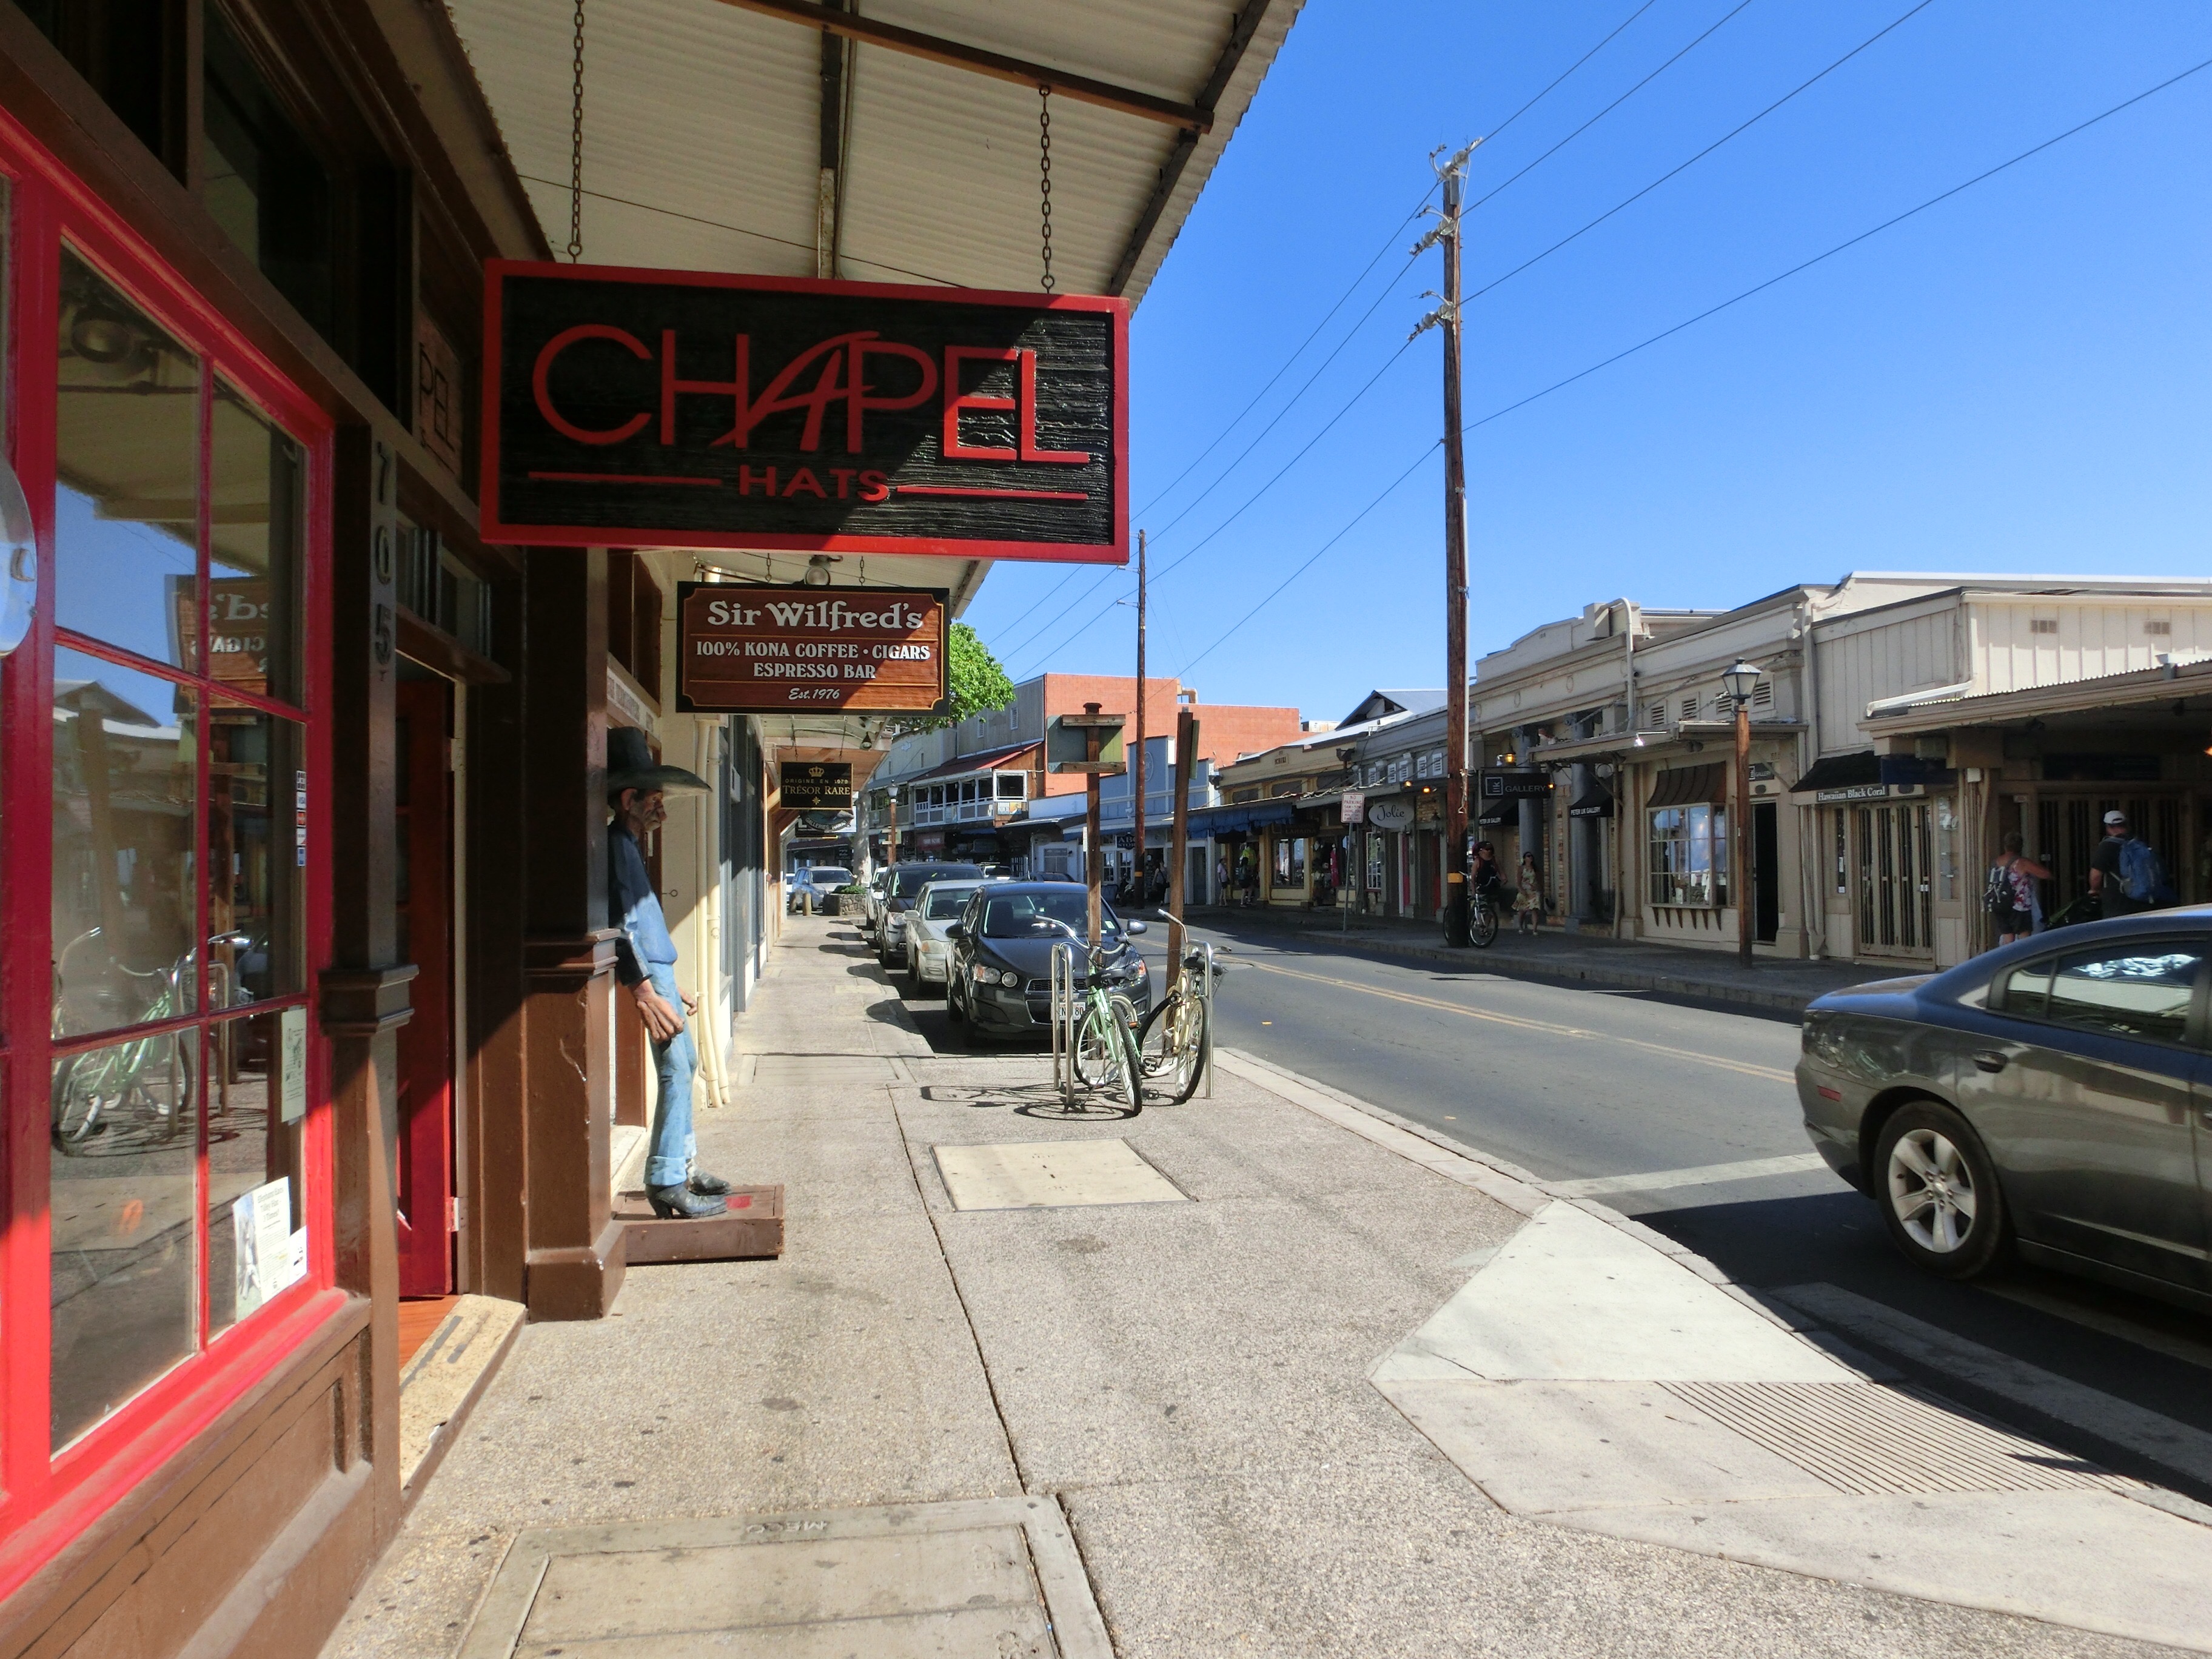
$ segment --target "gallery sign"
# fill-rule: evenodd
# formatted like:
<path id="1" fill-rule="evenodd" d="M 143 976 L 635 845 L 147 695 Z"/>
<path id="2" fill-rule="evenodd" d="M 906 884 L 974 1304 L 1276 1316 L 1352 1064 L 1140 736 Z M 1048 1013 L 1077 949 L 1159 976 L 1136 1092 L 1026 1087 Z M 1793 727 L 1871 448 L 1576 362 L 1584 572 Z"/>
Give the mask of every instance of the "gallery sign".
<path id="1" fill-rule="evenodd" d="M 1121 300 L 495 260 L 487 262 L 482 521 L 485 539 L 503 543 L 781 550 L 1121 563 L 1127 562 L 1127 307 Z"/>
<path id="2" fill-rule="evenodd" d="M 1486 769 L 1480 773 L 1480 793 L 1482 799 L 1493 801 L 1510 799 L 1544 796 L 1551 792 L 1553 784 L 1546 771 L 1530 769 Z"/>
<path id="3" fill-rule="evenodd" d="M 786 762 L 780 766 L 781 805 L 786 809 L 805 812 L 837 812 L 849 808 L 852 801 L 852 769 L 849 763 Z"/>
<path id="4" fill-rule="evenodd" d="M 678 584 L 678 637 L 677 708 L 686 713 L 790 713 L 807 711 L 935 714 L 949 711 L 947 593 L 944 591 L 766 586 L 685 582 Z"/>

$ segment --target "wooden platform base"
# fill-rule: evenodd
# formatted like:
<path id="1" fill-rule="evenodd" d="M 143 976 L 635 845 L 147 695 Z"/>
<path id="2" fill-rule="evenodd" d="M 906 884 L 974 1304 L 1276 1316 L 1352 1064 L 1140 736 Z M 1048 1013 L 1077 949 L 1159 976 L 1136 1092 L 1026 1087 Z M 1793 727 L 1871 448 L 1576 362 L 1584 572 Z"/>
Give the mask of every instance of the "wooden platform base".
<path id="1" fill-rule="evenodd" d="M 783 1187 L 769 1185 L 736 1188 L 726 1197 L 727 1210 L 721 1215 L 699 1219 L 663 1219 L 654 1217 L 648 1199 L 641 1190 L 620 1193 L 614 1205 L 613 1216 L 624 1224 L 627 1261 L 629 1266 L 771 1258 L 781 1255 L 784 1240 Z"/>

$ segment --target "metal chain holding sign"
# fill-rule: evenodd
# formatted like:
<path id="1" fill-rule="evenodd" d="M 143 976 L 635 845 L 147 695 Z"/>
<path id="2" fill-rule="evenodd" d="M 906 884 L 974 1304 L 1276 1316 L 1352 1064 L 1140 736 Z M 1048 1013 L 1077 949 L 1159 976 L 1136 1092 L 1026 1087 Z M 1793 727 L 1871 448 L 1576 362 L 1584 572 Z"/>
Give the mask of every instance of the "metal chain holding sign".
<path id="1" fill-rule="evenodd" d="M 1056 286 L 1052 270 L 1051 139 L 1049 103 L 1052 89 L 1049 84 L 1040 85 L 1040 155 L 1041 232 L 1042 272 L 1041 289 L 1050 295 Z"/>
<path id="2" fill-rule="evenodd" d="M 572 264 L 580 262 L 582 247 L 581 230 L 584 57 L 585 0 L 575 0 L 573 28 L 572 87 L 571 208 L 569 237 L 566 251 Z"/>

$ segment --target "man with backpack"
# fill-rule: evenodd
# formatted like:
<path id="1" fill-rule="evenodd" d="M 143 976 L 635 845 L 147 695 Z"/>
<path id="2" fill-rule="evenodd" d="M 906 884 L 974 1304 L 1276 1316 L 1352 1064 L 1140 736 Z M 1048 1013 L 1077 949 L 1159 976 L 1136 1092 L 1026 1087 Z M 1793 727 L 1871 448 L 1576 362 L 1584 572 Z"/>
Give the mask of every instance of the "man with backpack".
<path id="1" fill-rule="evenodd" d="M 2113 809 L 2104 815 L 2105 838 L 2093 852 L 2088 878 L 2090 890 L 2098 899 L 2101 916 L 2107 918 L 2134 914 L 2175 902 L 2179 896 L 2171 883 L 2162 858 L 2148 844 L 2133 835 L 2124 812 Z"/>

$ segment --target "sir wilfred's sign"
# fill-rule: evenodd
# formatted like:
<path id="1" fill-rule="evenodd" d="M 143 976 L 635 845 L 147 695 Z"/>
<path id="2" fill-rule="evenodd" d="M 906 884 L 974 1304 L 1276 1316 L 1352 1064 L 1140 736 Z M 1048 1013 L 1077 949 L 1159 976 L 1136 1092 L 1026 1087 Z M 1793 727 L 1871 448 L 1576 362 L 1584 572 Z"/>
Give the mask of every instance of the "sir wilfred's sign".
<path id="1" fill-rule="evenodd" d="M 1126 562 L 1126 307 L 1116 300 L 493 260 L 487 264 L 482 523 L 486 539 L 518 544 L 624 544 Z"/>
<path id="2" fill-rule="evenodd" d="M 813 710 L 933 714 L 949 709 L 947 594 L 942 591 L 678 583 L 678 708 L 684 712 L 794 712 Z"/>
<path id="3" fill-rule="evenodd" d="M 781 803 L 786 809 L 805 811 L 842 811 L 850 809 L 852 798 L 852 769 L 849 763 L 786 762 L 780 768 Z"/>

